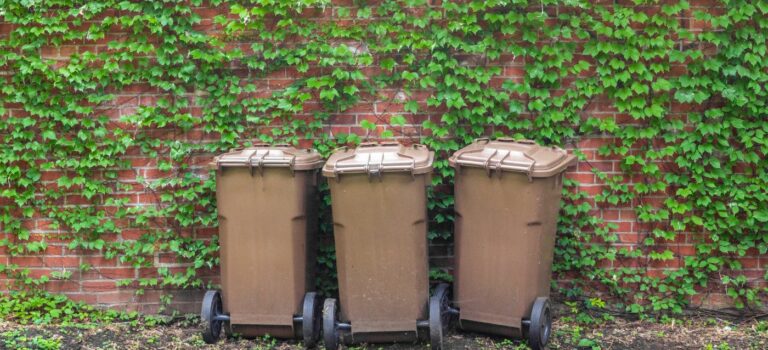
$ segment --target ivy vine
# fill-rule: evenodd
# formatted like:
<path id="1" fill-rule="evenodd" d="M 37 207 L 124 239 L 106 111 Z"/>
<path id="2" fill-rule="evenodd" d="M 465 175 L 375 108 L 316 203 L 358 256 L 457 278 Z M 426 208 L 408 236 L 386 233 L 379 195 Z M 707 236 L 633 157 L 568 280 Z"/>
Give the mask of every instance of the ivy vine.
<path id="1" fill-rule="evenodd" d="M 66 242 L 68 251 L 106 257 L 149 273 L 116 282 L 139 289 L 161 287 L 200 288 L 207 271 L 218 265 L 214 190 L 215 175 L 205 168 L 210 156 L 234 147 L 283 142 L 315 147 L 327 156 L 338 145 L 353 144 L 367 138 L 397 138 L 424 143 L 439 153 L 429 205 L 432 220 L 430 239 L 450 242 L 452 227 L 451 171 L 446 157 L 477 137 L 506 135 L 571 147 L 587 167 L 596 159 L 616 159 L 615 169 L 591 168 L 603 190 L 589 195 L 577 181 L 568 179 L 558 231 L 555 273 L 568 279 L 562 291 L 573 298 L 600 292 L 616 297 L 616 306 L 633 313 L 680 312 L 696 294 L 723 291 L 742 307 L 754 306 L 765 293 L 766 277 L 745 269 L 743 257 L 768 252 L 768 182 L 766 108 L 768 1 L 723 0 L 717 10 L 694 8 L 686 1 L 664 2 L 637 0 L 623 5 L 578 0 L 443 1 L 395 0 L 339 6 L 326 0 L 152 1 L 0 0 L 0 16 L 8 34 L 0 37 L 0 71 L 4 71 L 0 102 L 0 226 L 5 234 L 0 242 L 11 256 L 45 254 L 53 242 Z M 323 210 L 320 289 L 332 294 L 334 262 L 327 204 Z M 11 261 L 0 269 L 21 287 L 72 277 L 73 268 L 40 276 Z M 637 217 L 635 242 L 622 238 L 615 223 L 594 214 L 600 210 L 619 209 Z M 580 140 L 607 140 L 596 154 L 580 150 Z M 342 118 L 357 114 L 359 128 L 336 130 Z M 160 255 L 188 265 L 155 266 Z M 679 248 L 693 243 L 693 253 Z M 99 269 L 84 263 L 79 270 Z"/>

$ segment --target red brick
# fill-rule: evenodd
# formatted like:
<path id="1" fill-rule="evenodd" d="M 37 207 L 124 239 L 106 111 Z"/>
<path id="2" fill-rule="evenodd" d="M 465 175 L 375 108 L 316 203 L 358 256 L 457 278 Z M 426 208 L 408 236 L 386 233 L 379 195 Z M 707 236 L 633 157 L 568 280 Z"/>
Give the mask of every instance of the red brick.
<path id="1" fill-rule="evenodd" d="M 116 97 L 115 104 L 119 106 L 136 106 L 138 105 L 139 97 L 134 95 L 121 95 Z"/>
<path id="2" fill-rule="evenodd" d="M 84 302 L 90 304 L 95 304 L 97 301 L 97 295 L 89 293 L 82 293 L 72 294 L 68 293 L 67 295 L 71 300 L 80 302 Z"/>
<path id="3" fill-rule="evenodd" d="M 69 57 L 72 55 L 76 54 L 78 51 L 78 47 L 76 46 L 68 45 L 64 45 L 59 48 L 59 55 L 62 57 Z"/>
<path id="4" fill-rule="evenodd" d="M 757 258 L 745 257 L 744 258 L 740 258 L 736 259 L 741 263 L 743 269 L 755 269 L 759 268 L 759 259 Z"/>
<path id="5" fill-rule="evenodd" d="M 330 131 L 333 135 L 344 134 L 349 134 L 351 130 L 351 128 L 350 127 L 332 126 L 330 130 Z"/>
<path id="6" fill-rule="evenodd" d="M 592 161 L 590 162 L 579 162 L 577 166 L 577 171 L 582 172 L 590 172 L 595 169 L 605 172 L 612 172 L 617 169 L 614 166 L 615 162 L 611 161 Z"/>
<path id="7" fill-rule="evenodd" d="M 148 232 L 147 230 L 139 229 L 125 229 L 121 231 L 121 235 L 124 240 L 138 240 L 140 237 Z"/>
<path id="8" fill-rule="evenodd" d="M 623 221 L 635 221 L 636 219 L 635 211 L 632 209 L 622 209 L 620 212 L 620 219 Z"/>
<path id="9" fill-rule="evenodd" d="M 158 201 L 158 196 L 153 193 L 138 193 L 136 196 L 136 203 L 143 204 L 150 204 L 157 203 Z"/>
<path id="10" fill-rule="evenodd" d="M 689 245 L 685 244 L 687 245 L 677 245 L 670 247 L 670 251 L 671 249 L 676 255 L 683 256 L 695 256 L 696 254 L 696 249 L 693 245 Z"/>
<path id="11" fill-rule="evenodd" d="M 80 291 L 80 284 L 75 281 L 67 280 L 54 280 L 48 282 L 45 286 L 46 290 L 50 292 L 57 293 L 77 292 Z"/>
<path id="12" fill-rule="evenodd" d="M 613 222 L 617 227 L 614 232 L 633 232 L 633 223 L 631 222 Z"/>
<path id="13" fill-rule="evenodd" d="M 578 143 L 578 147 L 581 149 L 598 149 L 603 146 L 613 143 L 613 139 L 603 138 L 583 138 Z"/>
<path id="14" fill-rule="evenodd" d="M 45 256 L 45 264 L 50 267 L 80 267 L 80 257 L 74 256 Z"/>
<path id="15" fill-rule="evenodd" d="M 338 114 L 332 116 L 328 122 L 332 125 L 336 125 L 340 124 L 345 125 L 355 125 L 357 122 L 355 115 L 347 115 L 349 114 L 339 115 Z"/>
<path id="16" fill-rule="evenodd" d="M 611 221 L 615 221 L 619 219 L 619 211 L 614 209 L 610 209 L 612 210 L 603 210 L 602 213 L 602 218 L 605 220 Z"/>
<path id="17" fill-rule="evenodd" d="M 201 239 L 209 239 L 215 235 L 218 235 L 218 228 L 197 228 L 195 234 L 196 234 L 196 238 Z"/>
<path id="18" fill-rule="evenodd" d="M 138 269 L 138 277 L 141 278 L 158 278 L 159 276 L 158 272 L 156 268 L 142 268 Z M 161 264 L 163 263 L 161 260 Z"/>
<path id="19" fill-rule="evenodd" d="M 162 171 L 158 169 L 154 168 L 143 169 L 143 174 L 142 174 L 145 179 L 156 179 L 169 177 L 173 175 L 173 173 L 168 171 Z"/>
<path id="20" fill-rule="evenodd" d="M 14 264 L 25 267 L 40 267 L 45 266 L 43 262 L 43 256 L 13 256 L 9 258 L 9 263 Z"/>
<path id="21" fill-rule="evenodd" d="M 683 263 L 678 259 L 672 259 L 670 260 L 650 260 L 649 265 L 650 267 L 655 268 L 675 269 L 683 266 Z"/>
<path id="22" fill-rule="evenodd" d="M 590 185 L 588 186 L 580 186 L 579 189 L 587 193 L 591 196 L 594 196 L 603 192 L 606 187 L 601 185 Z"/>
<path id="23" fill-rule="evenodd" d="M 29 268 L 29 277 L 34 278 L 39 278 L 43 276 L 50 276 L 52 272 L 57 271 L 59 271 L 57 269 L 43 268 Z M 42 266 L 42 264 L 35 264 L 33 265 L 21 265 L 24 266 Z"/>
<path id="24" fill-rule="evenodd" d="M 43 58 L 55 58 L 59 56 L 59 51 L 58 47 L 54 47 L 46 46 L 47 47 L 43 47 L 40 49 L 40 53 Z"/>
<path id="25" fill-rule="evenodd" d="M 117 291 L 113 292 L 102 292 L 97 294 L 97 304 L 106 304 L 110 305 L 115 304 L 125 304 L 132 303 L 135 298 L 135 293 L 128 291 Z"/>
<path id="26" fill-rule="evenodd" d="M 87 281 L 82 281 L 81 284 L 83 292 L 97 292 L 114 291 L 118 290 L 115 281 L 103 280 L 89 280 Z"/>
<path id="27" fill-rule="evenodd" d="M 525 77 L 525 70 L 523 67 L 517 66 L 508 66 L 504 68 L 503 76 L 508 77 Z"/>
<path id="28" fill-rule="evenodd" d="M 134 268 L 128 267 L 107 268 L 105 267 L 95 267 L 90 270 L 82 273 L 83 278 L 96 279 L 102 278 L 107 279 L 128 279 L 135 278 L 136 272 Z"/>
<path id="29" fill-rule="evenodd" d="M 82 256 L 82 264 L 87 264 L 94 267 L 113 267 L 117 266 L 117 259 L 108 259 L 102 256 Z"/>
<path id="30" fill-rule="evenodd" d="M 135 180 L 137 176 L 136 170 L 132 169 L 130 170 L 122 170 L 118 171 L 118 179 L 123 180 L 121 181 L 130 180 Z"/>

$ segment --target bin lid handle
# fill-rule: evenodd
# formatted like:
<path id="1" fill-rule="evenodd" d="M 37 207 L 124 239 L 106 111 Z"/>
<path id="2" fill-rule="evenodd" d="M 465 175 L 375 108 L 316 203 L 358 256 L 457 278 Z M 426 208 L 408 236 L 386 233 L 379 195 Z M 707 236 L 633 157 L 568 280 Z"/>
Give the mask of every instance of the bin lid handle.
<path id="1" fill-rule="evenodd" d="M 503 164 L 504 160 L 510 156 L 512 152 L 510 151 L 512 150 L 508 150 L 504 156 L 499 160 L 498 164 L 495 169 L 496 172 L 499 178 L 501 178 L 503 174 L 503 172 L 501 164 Z"/>
<path id="2" fill-rule="evenodd" d="M 486 160 L 484 161 L 483 166 L 485 168 L 486 172 L 489 177 L 491 176 L 490 164 L 493 157 L 498 153 L 498 149 L 494 149 L 494 152 L 488 156 Z M 498 168 L 501 164 L 500 161 L 497 165 Z"/>
<path id="3" fill-rule="evenodd" d="M 402 152 L 398 152 L 397 155 L 411 160 L 410 172 L 413 179 L 415 176 L 414 172 L 416 165 L 416 161 L 414 157 L 412 156 L 410 156 Z M 382 160 L 383 162 L 383 158 L 382 156 Z"/>
<path id="4" fill-rule="evenodd" d="M 334 165 L 334 169 L 333 170 L 334 176 L 338 182 L 340 181 L 340 177 L 339 175 L 341 171 L 340 170 L 342 167 L 340 163 L 345 160 L 352 159 L 356 156 L 354 152 L 349 155 L 338 159 Z M 343 148 L 345 152 L 348 148 L 346 146 L 343 147 Z"/>
<path id="5" fill-rule="evenodd" d="M 471 164 L 482 167 L 483 167 L 490 178 L 493 169 L 501 177 L 502 170 L 506 169 L 520 171 L 526 174 L 531 183 L 533 180 L 533 171 L 537 160 L 525 152 L 518 152 L 511 150 L 507 151 L 500 160 L 493 162 L 493 158 L 499 154 L 499 149 L 494 149 L 493 152 L 482 161 L 471 161 L 467 163 L 463 163 L 459 160 L 461 156 L 470 153 L 477 153 L 482 152 L 485 148 L 473 149 L 469 150 L 465 149 L 459 150 L 451 157 L 456 159 L 455 165 L 457 172 L 460 172 L 462 164 Z M 513 152 L 522 154 L 530 163 L 523 166 L 509 165 L 505 166 L 503 163 L 506 159 L 510 157 Z"/>
<path id="6" fill-rule="evenodd" d="M 382 156 L 379 161 L 377 165 L 374 167 L 371 166 L 371 159 L 372 161 L 371 153 L 369 153 L 367 157 L 367 158 L 365 166 L 365 171 L 367 172 L 369 180 L 370 181 L 372 176 L 376 175 L 381 183 L 382 180 L 382 172 L 384 157 Z"/>
<path id="7" fill-rule="evenodd" d="M 531 163 L 527 171 L 526 172 L 529 182 L 533 182 L 533 176 L 532 178 L 533 169 L 536 163 L 536 159 L 535 159 L 527 154 L 528 153 L 523 152 L 523 155 L 530 160 L 531 160 Z"/>
<path id="8" fill-rule="evenodd" d="M 250 172 L 250 175 L 253 176 L 254 172 L 252 158 L 258 154 L 258 152 L 257 151 L 253 151 L 248 157 L 246 161 L 248 164 Z"/>
<path id="9" fill-rule="evenodd" d="M 452 157 L 456 159 L 457 160 L 455 164 L 458 171 L 460 172 L 462 163 L 459 161 L 462 155 L 469 153 L 478 153 L 484 151 L 482 150 L 484 149 L 480 148 L 479 149 L 475 149 L 471 150 L 467 149 L 462 149 L 454 153 Z"/>
<path id="10" fill-rule="evenodd" d="M 536 162 L 534 158 L 523 152 L 521 152 L 524 157 L 531 161 L 527 167 L 523 168 L 508 167 L 507 169 L 513 169 L 521 171 L 527 176 L 529 182 L 533 182 L 533 172 Z M 504 160 L 510 156 L 513 151 L 509 150 L 503 158 L 496 163 L 495 169 L 501 178 L 502 171 L 504 167 L 503 164 Z"/>
<path id="11" fill-rule="evenodd" d="M 258 152 L 252 153 L 247 159 L 251 174 L 252 176 L 254 173 L 254 168 L 258 168 L 260 174 L 263 174 L 263 168 L 267 165 L 288 165 L 293 175 L 295 174 L 295 170 L 296 154 L 289 153 L 291 157 L 286 161 L 285 157 L 282 156 L 272 157 L 269 156 L 272 150 L 268 150 L 258 157 Z"/>

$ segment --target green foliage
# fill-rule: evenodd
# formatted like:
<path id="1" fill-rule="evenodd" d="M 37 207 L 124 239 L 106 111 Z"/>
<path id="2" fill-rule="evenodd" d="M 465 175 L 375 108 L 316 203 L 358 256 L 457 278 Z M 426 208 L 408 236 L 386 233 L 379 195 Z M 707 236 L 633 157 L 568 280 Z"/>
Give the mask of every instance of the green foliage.
<path id="1" fill-rule="evenodd" d="M 63 295 L 57 295 L 44 292 L 11 292 L 0 297 L 0 318 L 11 320 L 20 324 L 30 324 L 43 325 L 47 324 L 78 325 L 92 323 L 136 320 L 138 316 L 136 312 L 128 313 L 112 310 L 101 310 L 82 302 L 75 302 Z"/>
<path id="2" fill-rule="evenodd" d="M 429 273 L 429 277 L 431 281 L 452 282 L 453 280 L 453 275 L 449 273 L 442 269 L 435 268 L 431 268 Z"/>
<path id="3" fill-rule="evenodd" d="M 39 2 L 0 0 L 2 21 L 14 27 L 9 36 L 0 38 L 0 69 L 13 72 L 0 89 L 0 204 L 0 224 L 8 234 L 0 243 L 13 255 L 44 253 L 51 238 L 67 240 L 69 249 L 99 253 L 138 268 L 156 269 L 158 277 L 122 281 L 143 288 L 168 287 L 203 288 L 197 271 L 217 266 L 217 241 L 198 240 L 197 230 L 217 225 L 214 178 L 200 163 L 212 154 L 256 143 L 293 143 L 309 139 L 324 156 L 337 147 L 371 138 L 399 136 L 425 143 L 438 153 L 430 198 L 431 239 L 450 239 L 453 219 L 452 175 L 446 156 L 478 137 L 503 135 L 574 147 L 586 165 L 590 155 L 577 148 L 583 137 L 608 139 L 595 157 L 620 159 L 614 171 L 592 170 L 603 191 L 592 198 L 573 180 L 566 180 L 554 271 L 578 275 L 564 291 L 570 296 L 590 295 L 595 283 L 621 301 L 628 312 L 679 312 L 693 295 L 707 289 L 724 289 L 740 307 L 755 303 L 766 292 L 741 271 L 740 256 L 768 252 L 768 226 L 766 108 L 768 5 L 765 1 L 724 1 L 722 14 L 692 10 L 686 0 L 662 4 L 643 0 L 624 5 L 575 0 L 442 2 L 438 7 L 420 0 L 360 2 L 349 8 L 329 6 L 328 1 L 102 1 L 97 3 L 70 0 Z M 593 215 L 592 200 L 598 208 L 633 210 L 639 222 L 640 245 L 633 250 L 621 244 L 616 225 Z M 324 192 L 319 289 L 333 294 L 335 273 L 327 193 Z M 366 135 L 326 133 L 333 115 L 359 105 L 373 105 L 376 119 L 358 121 Z M 160 204 L 139 204 L 124 195 L 138 185 L 120 178 L 135 155 L 155 160 L 161 174 L 139 171 L 139 185 Z M 9 263 L 1 270 L 24 287 L 67 278 L 71 269 L 34 279 L 28 270 Z M 119 120 L 113 117 L 120 91 L 141 91 L 153 98 Z M 45 49 L 100 42 L 105 47 L 57 60 L 41 54 Z M 168 253 L 191 265 L 182 271 L 154 266 L 155 255 Z M 68 233 L 32 233 L 23 223 L 31 218 L 52 220 L 51 229 Z M 691 13 L 714 29 L 691 33 L 678 19 Z M 225 12 L 208 25 L 195 10 L 199 7 L 220 6 Z M 136 240 L 113 240 L 127 224 L 146 233 Z M 680 242 L 695 242 L 695 255 L 682 257 L 677 249 Z M 654 266 L 678 262 L 682 269 L 649 274 Z M 273 79 L 289 81 L 282 87 L 266 90 L 263 85 Z M 396 116 L 382 115 L 386 105 L 400 105 Z M 50 184 L 42 179 L 56 171 L 65 171 Z M 417 133 L 400 132 L 415 124 Z"/>

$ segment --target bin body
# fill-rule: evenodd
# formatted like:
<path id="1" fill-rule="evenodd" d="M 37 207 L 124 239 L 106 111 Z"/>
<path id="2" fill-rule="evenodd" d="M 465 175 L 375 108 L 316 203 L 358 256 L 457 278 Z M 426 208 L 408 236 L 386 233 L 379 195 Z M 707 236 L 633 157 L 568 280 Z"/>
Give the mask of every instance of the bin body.
<path id="1" fill-rule="evenodd" d="M 323 159 L 315 152 L 287 147 L 255 147 L 222 155 L 216 159 L 218 169 L 217 192 L 219 223 L 221 285 L 224 312 L 230 315 L 232 332 L 248 336 L 269 335 L 288 338 L 295 336 L 293 316 L 302 314 L 302 302 L 305 292 L 314 290 L 314 256 L 317 225 L 316 188 L 319 168 Z"/>
<path id="2" fill-rule="evenodd" d="M 456 168 L 455 185 L 455 271 L 454 300 L 460 311 L 460 326 L 465 329 L 513 337 L 522 337 L 522 320 L 530 317 L 532 304 L 537 297 L 549 295 L 555 235 L 562 190 L 562 172 L 575 159 L 560 148 L 541 147 L 529 141 L 515 141 L 507 138 L 495 141 L 480 140 L 453 155 L 449 163 Z"/>
<path id="3" fill-rule="evenodd" d="M 350 323 L 354 341 L 382 341 L 415 340 L 417 335 L 417 321 L 426 319 L 429 294 L 428 274 L 427 211 L 426 187 L 431 181 L 429 176 L 433 154 L 421 145 L 412 146 L 365 144 L 354 150 L 345 150 L 334 153 L 324 167 L 323 174 L 329 177 L 332 205 L 340 300 L 340 321 Z"/>

